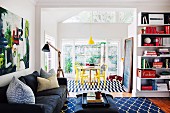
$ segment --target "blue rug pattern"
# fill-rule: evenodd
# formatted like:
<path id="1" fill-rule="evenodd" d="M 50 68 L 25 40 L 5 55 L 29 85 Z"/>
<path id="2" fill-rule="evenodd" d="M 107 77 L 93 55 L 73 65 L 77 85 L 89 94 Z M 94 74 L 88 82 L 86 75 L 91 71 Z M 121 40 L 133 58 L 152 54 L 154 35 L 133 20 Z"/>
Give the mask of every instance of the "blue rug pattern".
<path id="1" fill-rule="evenodd" d="M 118 109 L 120 113 L 164 113 L 163 111 L 149 100 L 147 98 L 133 97 L 116 97 L 113 99 L 115 102 L 115 104 Z M 69 97 L 68 100 L 65 105 L 62 109 L 60 113 L 74 113 L 74 109 L 76 105 L 76 98 L 74 97 Z"/>
<path id="2" fill-rule="evenodd" d="M 114 92 L 125 92 L 125 91 L 121 83 L 121 82 L 114 80 L 113 81 L 109 80 L 106 81 L 106 85 L 104 85 L 104 81 L 102 79 L 99 86 L 97 83 L 94 83 L 90 85 L 89 83 L 86 83 L 83 85 L 82 86 L 79 80 L 77 84 L 76 84 L 75 80 L 68 80 L 67 82 L 68 86 L 68 88 L 67 86 L 69 92 L 75 92 L 88 91 L 92 90 L 95 91 L 99 91 Z"/>

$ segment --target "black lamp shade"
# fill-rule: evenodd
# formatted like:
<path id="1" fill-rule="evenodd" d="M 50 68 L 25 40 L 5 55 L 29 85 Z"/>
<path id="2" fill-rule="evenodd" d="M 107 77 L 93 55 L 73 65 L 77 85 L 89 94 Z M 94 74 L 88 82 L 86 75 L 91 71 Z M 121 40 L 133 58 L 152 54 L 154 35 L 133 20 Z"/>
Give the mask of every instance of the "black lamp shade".
<path id="1" fill-rule="evenodd" d="M 46 43 L 42 49 L 43 52 L 50 52 L 49 45 L 47 44 Z"/>

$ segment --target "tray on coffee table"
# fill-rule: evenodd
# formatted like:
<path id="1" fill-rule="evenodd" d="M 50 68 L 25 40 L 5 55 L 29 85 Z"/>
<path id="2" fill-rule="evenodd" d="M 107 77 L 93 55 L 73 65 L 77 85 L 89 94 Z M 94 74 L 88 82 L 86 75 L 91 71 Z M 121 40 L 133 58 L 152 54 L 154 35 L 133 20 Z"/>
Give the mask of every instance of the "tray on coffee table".
<path id="1" fill-rule="evenodd" d="M 83 93 L 82 96 L 82 106 L 83 108 L 94 107 L 110 107 L 110 105 L 107 99 L 107 97 L 105 93 L 101 93 L 102 99 L 103 97 L 103 101 L 101 102 L 88 102 L 87 99 L 87 93 Z"/>

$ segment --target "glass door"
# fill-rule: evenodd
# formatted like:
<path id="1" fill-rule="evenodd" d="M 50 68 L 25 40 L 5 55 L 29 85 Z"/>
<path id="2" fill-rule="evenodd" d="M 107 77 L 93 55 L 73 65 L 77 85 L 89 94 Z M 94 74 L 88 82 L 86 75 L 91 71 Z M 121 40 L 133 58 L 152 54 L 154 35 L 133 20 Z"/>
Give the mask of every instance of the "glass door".
<path id="1" fill-rule="evenodd" d="M 74 52 L 74 45 L 73 47 L 74 43 L 73 41 L 63 41 L 62 46 L 62 50 L 63 58 L 62 59 L 63 63 L 62 61 L 64 73 L 66 77 L 70 77 L 72 75 L 73 69 L 73 61 L 74 55 L 73 50 Z"/>
<path id="2" fill-rule="evenodd" d="M 95 41 L 95 44 L 93 45 L 87 45 L 89 44 L 85 43 L 89 41 L 84 41 L 80 40 L 80 41 L 63 40 L 62 43 L 62 51 L 63 55 L 62 62 L 65 75 L 66 75 L 69 77 L 74 78 L 74 65 L 79 64 L 83 66 L 85 66 L 88 64 L 100 65 L 100 64 L 104 63 L 108 65 L 107 75 L 113 74 L 118 75 L 119 65 L 118 58 L 119 60 L 120 53 L 118 52 L 120 48 L 119 46 L 119 42 L 117 41 L 108 41 L 101 40 Z"/>

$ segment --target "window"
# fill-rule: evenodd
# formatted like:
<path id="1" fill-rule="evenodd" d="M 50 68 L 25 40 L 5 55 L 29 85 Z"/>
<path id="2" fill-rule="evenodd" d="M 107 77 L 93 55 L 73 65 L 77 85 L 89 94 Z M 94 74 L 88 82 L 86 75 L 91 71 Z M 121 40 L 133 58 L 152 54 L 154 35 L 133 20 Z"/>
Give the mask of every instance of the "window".
<path id="1" fill-rule="evenodd" d="M 49 71 L 51 69 L 56 69 L 56 63 L 57 63 L 55 59 L 56 51 L 54 49 L 50 48 L 50 52 L 45 52 L 45 67 L 46 71 Z M 47 41 L 51 44 L 55 46 L 55 41 L 54 37 L 48 36 L 50 35 L 45 34 L 45 42 L 47 42 Z"/>
<path id="2" fill-rule="evenodd" d="M 119 61 L 120 53 L 118 52 L 120 48 L 119 41 L 113 41 L 109 40 L 109 41 L 104 40 L 100 40 L 96 41 L 95 39 L 95 44 L 93 45 L 88 45 L 87 42 L 89 42 L 84 40 L 80 41 L 76 40 L 77 41 L 65 40 L 62 40 L 62 45 L 63 57 L 62 61 L 64 65 L 63 66 L 64 72 L 67 77 L 74 77 L 73 70 L 74 64 L 86 65 L 88 63 L 97 65 L 105 62 L 107 64 L 108 68 L 108 75 L 111 74 L 118 74 L 119 68 Z"/>
<path id="3" fill-rule="evenodd" d="M 129 8 L 125 8 L 117 9 L 111 8 L 113 9 L 105 9 L 101 10 L 101 9 L 93 11 L 83 11 L 76 15 L 62 22 L 65 23 L 132 23 L 133 19 L 133 17 L 134 13 L 133 15 L 134 10 Z"/>

